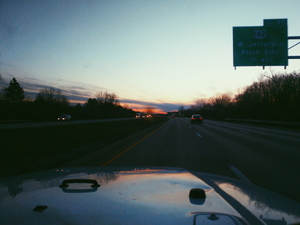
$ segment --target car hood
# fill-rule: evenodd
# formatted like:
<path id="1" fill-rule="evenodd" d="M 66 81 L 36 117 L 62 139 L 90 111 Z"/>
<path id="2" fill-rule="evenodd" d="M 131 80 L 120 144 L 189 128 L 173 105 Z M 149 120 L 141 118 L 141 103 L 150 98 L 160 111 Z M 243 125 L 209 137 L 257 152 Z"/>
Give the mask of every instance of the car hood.
<path id="1" fill-rule="evenodd" d="M 292 224 L 300 221 L 300 204 L 269 191 L 237 180 L 211 174 L 192 172 L 178 168 L 117 168 L 96 167 L 92 168 L 67 168 L 51 170 L 0 179 L 0 224 L 7 224 L 191 224 Z"/>

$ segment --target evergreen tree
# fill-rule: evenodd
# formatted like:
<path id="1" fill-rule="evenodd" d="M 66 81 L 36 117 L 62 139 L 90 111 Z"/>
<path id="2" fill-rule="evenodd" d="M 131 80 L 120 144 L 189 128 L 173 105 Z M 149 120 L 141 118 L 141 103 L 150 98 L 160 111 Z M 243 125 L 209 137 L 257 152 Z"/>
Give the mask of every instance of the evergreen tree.
<path id="1" fill-rule="evenodd" d="M 14 77 L 10 82 L 9 86 L 8 87 L 4 89 L 4 95 L 3 95 L 6 100 L 14 102 L 19 102 L 23 101 L 25 97 L 24 95 L 24 91 L 22 87 L 20 85 Z"/>

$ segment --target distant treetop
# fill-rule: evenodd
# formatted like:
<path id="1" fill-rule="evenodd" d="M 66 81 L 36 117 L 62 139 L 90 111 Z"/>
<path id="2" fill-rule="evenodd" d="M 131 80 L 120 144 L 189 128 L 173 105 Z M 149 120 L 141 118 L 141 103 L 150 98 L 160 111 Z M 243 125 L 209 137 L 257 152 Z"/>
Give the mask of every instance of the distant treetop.
<path id="1" fill-rule="evenodd" d="M 25 97 L 24 94 L 24 90 L 20 85 L 14 77 L 10 82 L 9 86 L 8 87 L 4 89 L 4 99 L 8 100 L 6 101 L 18 102 L 23 101 Z"/>

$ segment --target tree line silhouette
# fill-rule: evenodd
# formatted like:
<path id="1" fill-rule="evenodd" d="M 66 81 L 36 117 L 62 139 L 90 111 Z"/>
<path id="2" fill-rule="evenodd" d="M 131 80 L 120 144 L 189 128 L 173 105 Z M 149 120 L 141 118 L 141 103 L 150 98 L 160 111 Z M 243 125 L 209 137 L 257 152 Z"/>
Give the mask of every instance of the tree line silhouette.
<path id="1" fill-rule="evenodd" d="M 293 72 L 288 74 L 283 74 L 261 75 L 258 81 L 240 91 L 235 97 L 231 97 L 227 94 L 220 94 L 208 99 L 198 99 L 195 104 L 186 109 L 179 107 L 180 114 L 187 117 L 199 112 L 204 118 L 213 119 L 235 118 L 240 119 L 249 119 L 300 122 L 300 73 Z M 95 119 L 106 118 L 135 117 L 135 112 L 127 107 L 122 107 L 119 103 L 118 96 L 113 93 L 103 92 L 97 92 L 94 98 L 89 98 L 83 105 L 79 104 L 72 106 L 66 96 L 64 96 L 60 90 L 52 88 L 45 88 L 41 89 L 34 100 L 30 99 L 26 99 L 23 89 L 14 77 L 8 87 L 4 88 L 0 96 L 0 120 L 21 120 L 44 121 L 55 120 L 60 114 L 70 114 L 73 119 Z"/>
<path id="2" fill-rule="evenodd" d="M 49 88 L 42 88 L 36 96 L 34 100 L 25 98 L 24 90 L 14 77 L 10 82 L 9 86 L 3 89 L 2 93 L 0 95 L 0 120 L 4 121 L 9 120 L 20 120 L 43 121 L 52 121 L 57 119 L 62 114 L 70 114 L 73 119 L 92 119 L 111 118 L 134 117 L 135 113 L 133 110 L 126 107 L 122 107 L 119 103 L 118 96 L 113 93 L 103 92 L 98 92 L 95 96 L 95 98 L 89 98 L 85 104 L 79 104 L 72 106 L 66 96 L 65 97 L 59 89 Z"/>
<path id="3" fill-rule="evenodd" d="M 245 88 L 232 98 L 227 94 L 219 94 L 209 99 L 198 99 L 190 108 L 186 109 L 180 106 L 179 111 L 185 116 L 191 116 L 192 114 L 199 113 L 205 118 L 218 119 L 230 118 L 245 119 L 267 120 L 278 121 L 287 121 L 300 122 L 300 73 L 293 72 L 288 74 L 272 74 L 271 76 L 265 75 L 261 75 L 258 81 Z"/>

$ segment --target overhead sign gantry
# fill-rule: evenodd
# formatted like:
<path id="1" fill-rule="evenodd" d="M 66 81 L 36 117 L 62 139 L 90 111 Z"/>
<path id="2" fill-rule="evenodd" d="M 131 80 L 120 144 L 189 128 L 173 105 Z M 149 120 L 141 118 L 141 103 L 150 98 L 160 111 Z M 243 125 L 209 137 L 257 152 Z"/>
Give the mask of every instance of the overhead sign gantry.
<path id="1" fill-rule="evenodd" d="M 288 37 L 287 19 L 264 19 L 264 26 L 242 27 L 233 27 L 233 50 L 234 56 L 233 61 L 234 67 L 241 66 L 263 66 L 263 68 L 266 66 L 288 66 L 288 59 L 294 59 L 299 57 L 297 56 L 288 57 L 288 39 L 300 39 L 300 37 Z"/>

